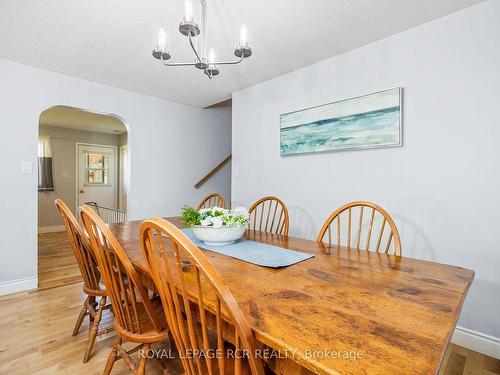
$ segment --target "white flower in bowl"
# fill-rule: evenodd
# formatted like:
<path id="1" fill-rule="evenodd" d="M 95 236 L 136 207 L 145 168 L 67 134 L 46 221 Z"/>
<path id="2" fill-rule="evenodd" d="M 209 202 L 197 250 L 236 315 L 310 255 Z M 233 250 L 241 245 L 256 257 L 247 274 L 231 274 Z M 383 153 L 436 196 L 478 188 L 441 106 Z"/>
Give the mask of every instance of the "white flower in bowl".
<path id="1" fill-rule="evenodd" d="M 211 226 L 212 224 L 211 220 L 207 219 L 203 219 L 205 220 L 201 220 L 200 223 L 201 226 Z"/>
<path id="2" fill-rule="evenodd" d="M 249 214 L 247 209 L 244 207 L 238 207 L 234 209 L 233 208 L 232 212 L 237 215 L 241 215 L 245 217 L 247 219 L 249 218 Z"/>
<path id="3" fill-rule="evenodd" d="M 223 221 L 222 217 L 218 216 L 217 217 L 213 217 L 209 218 L 211 221 L 213 225 L 213 227 L 218 228 L 222 227 L 223 223 Z"/>

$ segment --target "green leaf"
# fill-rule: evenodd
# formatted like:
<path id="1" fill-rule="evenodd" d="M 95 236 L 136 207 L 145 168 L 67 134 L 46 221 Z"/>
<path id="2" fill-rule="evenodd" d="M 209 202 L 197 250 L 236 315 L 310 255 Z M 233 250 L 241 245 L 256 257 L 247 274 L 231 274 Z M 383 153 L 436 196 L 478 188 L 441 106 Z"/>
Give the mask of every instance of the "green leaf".
<path id="1" fill-rule="evenodd" d="M 201 224 L 201 218 L 199 213 L 198 210 L 192 207 L 188 206 L 183 206 L 182 211 L 180 218 L 184 226 L 189 228 Z"/>

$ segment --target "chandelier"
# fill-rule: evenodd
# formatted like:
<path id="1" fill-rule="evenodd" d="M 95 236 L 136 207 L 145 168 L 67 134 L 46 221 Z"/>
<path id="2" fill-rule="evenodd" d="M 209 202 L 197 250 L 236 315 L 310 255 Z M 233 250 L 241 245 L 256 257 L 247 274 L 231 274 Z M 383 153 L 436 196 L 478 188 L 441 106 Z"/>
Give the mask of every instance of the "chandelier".
<path id="1" fill-rule="evenodd" d="M 252 56 L 252 51 L 247 42 L 247 30 L 245 25 L 241 25 L 239 42 L 237 46 L 234 50 L 234 55 L 239 59 L 223 61 L 216 61 L 214 48 L 210 48 L 207 57 L 206 48 L 206 30 L 207 26 L 206 5 L 206 0 L 185 0 L 185 14 L 183 20 L 179 25 L 179 30 L 181 34 L 187 37 L 191 48 L 194 53 L 195 57 L 193 62 L 168 62 L 172 56 L 166 45 L 167 35 L 164 28 L 159 28 L 156 47 L 152 52 L 153 57 L 161 61 L 165 66 L 174 67 L 193 66 L 203 71 L 209 79 L 219 74 L 218 66 L 223 65 L 232 65 L 241 63 L 244 59 Z"/>

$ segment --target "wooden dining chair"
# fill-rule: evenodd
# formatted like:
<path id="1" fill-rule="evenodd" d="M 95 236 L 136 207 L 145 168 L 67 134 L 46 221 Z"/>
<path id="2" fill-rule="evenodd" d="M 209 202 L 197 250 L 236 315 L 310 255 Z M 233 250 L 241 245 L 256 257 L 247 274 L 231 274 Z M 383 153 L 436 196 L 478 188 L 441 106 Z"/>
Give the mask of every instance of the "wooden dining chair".
<path id="1" fill-rule="evenodd" d="M 85 317 L 88 315 L 90 320 L 90 328 L 88 341 L 84 356 L 83 362 L 85 363 L 89 360 L 98 332 L 103 310 L 107 309 L 111 306 L 106 304 L 107 298 L 107 291 L 102 282 L 100 273 L 88 238 L 67 206 L 61 199 L 56 199 L 55 204 L 61 216 L 75 257 L 83 280 L 83 291 L 87 296 L 77 319 L 72 335 L 76 337 Z M 101 298 L 98 304 L 96 298 Z M 101 334 L 108 332 L 105 329 Z"/>
<path id="2" fill-rule="evenodd" d="M 401 248 L 400 237 L 396 226 L 390 215 L 381 207 L 373 203 L 365 201 L 355 201 L 344 205 L 335 210 L 325 222 L 320 230 L 316 240 L 331 245 L 344 246 L 349 249 L 391 253 L 395 255 L 401 255 Z"/>
<path id="3" fill-rule="evenodd" d="M 225 206 L 225 201 L 222 195 L 216 192 L 215 192 L 208 195 L 202 200 L 198 206 L 198 211 L 199 209 L 217 207 L 224 208 Z"/>
<path id="4" fill-rule="evenodd" d="M 143 353 L 147 353 L 153 343 L 165 341 L 169 335 L 166 326 L 166 322 L 163 318 L 161 302 L 158 298 L 150 300 L 147 289 L 143 286 L 137 272 L 122 247 L 106 225 L 93 209 L 88 206 L 81 206 L 80 211 L 82 220 L 90 238 L 91 245 L 94 250 L 103 279 L 108 291 L 114 314 L 114 325 L 117 337 L 105 367 L 104 374 L 109 374 L 118 356 L 124 360 L 135 374 L 144 374 L 147 358 L 146 354 L 142 356 L 137 365 L 129 354 L 137 348 L 127 352 L 122 345 L 123 340 L 140 344 L 143 349 Z"/>
<path id="5" fill-rule="evenodd" d="M 249 229 L 254 230 L 283 235 L 287 236 L 289 228 L 289 219 L 287 207 L 280 199 L 274 196 L 266 196 L 256 201 L 249 209 L 250 218 Z"/>
<path id="6" fill-rule="evenodd" d="M 197 246 L 177 227 L 164 219 L 153 218 L 142 223 L 140 230 L 141 242 L 144 256 L 149 266 L 152 277 L 162 301 L 165 314 L 183 366 L 186 374 L 244 374 L 264 375 L 263 365 L 256 352 L 256 342 L 252 332 L 244 316 L 232 294 L 226 286 L 213 266 Z M 232 342 L 234 353 L 250 353 L 246 358 L 226 358 L 226 350 L 229 345 L 224 340 Z M 193 356 L 189 353 L 202 353 L 219 353 L 216 359 L 211 356 Z"/>

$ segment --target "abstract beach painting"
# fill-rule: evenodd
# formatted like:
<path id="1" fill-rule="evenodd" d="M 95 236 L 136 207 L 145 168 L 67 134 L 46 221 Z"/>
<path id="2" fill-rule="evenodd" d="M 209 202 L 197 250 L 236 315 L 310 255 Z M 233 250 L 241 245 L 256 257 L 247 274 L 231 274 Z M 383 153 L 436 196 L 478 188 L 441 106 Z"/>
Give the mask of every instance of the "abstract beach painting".
<path id="1" fill-rule="evenodd" d="M 302 110 L 280 115 L 280 147 L 282 156 L 305 153 L 327 151 L 345 150 L 397 146 L 402 145 L 401 132 L 401 87 L 391 89 Z"/>

